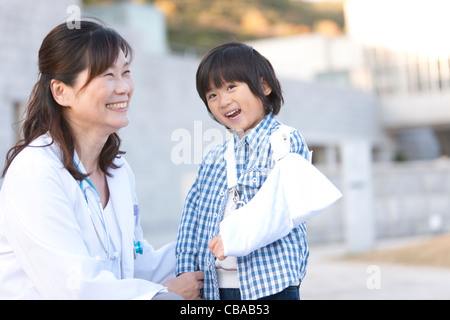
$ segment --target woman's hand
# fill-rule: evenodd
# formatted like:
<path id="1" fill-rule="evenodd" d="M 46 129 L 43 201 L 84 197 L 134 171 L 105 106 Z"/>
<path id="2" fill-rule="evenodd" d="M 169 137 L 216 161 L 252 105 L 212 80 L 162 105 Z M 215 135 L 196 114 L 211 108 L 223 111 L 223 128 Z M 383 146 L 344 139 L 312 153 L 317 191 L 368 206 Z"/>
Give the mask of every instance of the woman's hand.
<path id="1" fill-rule="evenodd" d="M 200 271 L 196 271 L 194 272 L 186 272 L 179 275 L 175 278 L 172 278 L 163 283 L 163 286 L 167 287 L 168 291 L 179 295 L 186 300 L 201 300 L 200 295 L 200 291 L 203 287 L 204 272 Z"/>
<path id="2" fill-rule="evenodd" d="M 213 239 L 209 242 L 209 247 L 210 251 L 215 257 L 221 261 L 225 259 L 224 254 L 224 249 L 222 239 L 220 235 L 219 235 Z"/>

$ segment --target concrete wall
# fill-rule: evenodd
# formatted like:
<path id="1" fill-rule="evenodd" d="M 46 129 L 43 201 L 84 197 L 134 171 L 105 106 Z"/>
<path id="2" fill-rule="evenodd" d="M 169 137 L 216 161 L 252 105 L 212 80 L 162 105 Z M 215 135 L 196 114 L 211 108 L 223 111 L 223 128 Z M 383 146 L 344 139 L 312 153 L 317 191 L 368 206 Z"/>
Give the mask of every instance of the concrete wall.
<path id="1" fill-rule="evenodd" d="M 73 12 L 67 9 L 72 5 L 80 5 L 80 0 L 1 0 L 0 5 L 0 37 L 1 41 L 0 52 L 0 98 L 1 102 L 0 107 L 0 165 L 3 169 L 4 157 L 8 149 L 16 142 L 18 127 L 14 124 L 18 121 L 16 109 L 26 104 L 33 86 L 37 79 L 38 74 L 37 61 L 39 48 L 44 37 L 56 25 L 67 21 Z"/>
<path id="2" fill-rule="evenodd" d="M 377 220 L 377 231 L 378 237 L 384 237 L 401 236 L 443 231 L 450 231 L 450 161 L 447 157 L 433 161 L 421 161 L 396 164 L 383 164 L 375 165 L 374 170 L 375 199 L 375 208 Z"/>
<path id="3" fill-rule="evenodd" d="M 124 37 L 132 46 L 136 51 L 154 55 L 163 55 L 169 53 L 169 48 L 167 40 L 167 35 L 165 15 L 153 6 L 143 3 L 136 3 L 123 2 L 117 3 L 85 7 L 83 9 L 83 16 L 90 17 L 92 16 L 100 19 L 110 25 Z"/>
<path id="4" fill-rule="evenodd" d="M 373 187 L 375 227 L 376 239 L 446 232 L 450 232 L 450 159 L 444 158 L 433 161 L 421 161 L 397 163 L 375 163 L 372 169 L 373 173 Z M 346 227 L 343 206 L 345 202 L 341 200 L 333 206 L 311 220 L 308 224 L 308 240 L 313 243 L 320 243 L 338 241 L 344 241 Z M 341 186 L 339 171 L 334 168 L 330 170 L 325 167 L 319 167 L 337 186 Z"/>

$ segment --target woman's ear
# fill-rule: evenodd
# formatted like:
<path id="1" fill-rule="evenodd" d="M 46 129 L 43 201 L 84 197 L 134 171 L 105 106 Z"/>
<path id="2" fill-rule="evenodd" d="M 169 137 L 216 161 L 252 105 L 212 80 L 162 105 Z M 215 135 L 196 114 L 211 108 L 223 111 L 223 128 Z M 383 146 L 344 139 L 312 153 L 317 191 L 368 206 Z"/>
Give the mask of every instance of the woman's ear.
<path id="1" fill-rule="evenodd" d="M 265 80 L 262 78 L 261 77 L 261 81 L 264 91 L 264 95 L 268 96 L 272 91 L 272 90 Z"/>
<path id="2" fill-rule="evenodd" d="M 50 83 L 50 89 L 52 93 L 53 97 L 58 104 L 62 106 L 70 106 L 70 89 L 65 83 L 55 79 L 52 79 Z"/>

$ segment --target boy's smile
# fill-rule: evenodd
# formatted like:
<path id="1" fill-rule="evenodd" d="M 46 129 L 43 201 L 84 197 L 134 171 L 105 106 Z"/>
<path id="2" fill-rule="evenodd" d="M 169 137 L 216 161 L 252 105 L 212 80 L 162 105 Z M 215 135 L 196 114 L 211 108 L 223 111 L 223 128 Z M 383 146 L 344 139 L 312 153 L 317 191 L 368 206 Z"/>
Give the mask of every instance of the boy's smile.
<path id="1" fill-rule="evenodd" d="M 239 109 L 235 109 L 237 110 L 234 110 L 230 112 L 225 114 L 225 116 L 229 118 L 230 120 L 234 120 L 237 119 L 241 112 L 241 110 Z"/>

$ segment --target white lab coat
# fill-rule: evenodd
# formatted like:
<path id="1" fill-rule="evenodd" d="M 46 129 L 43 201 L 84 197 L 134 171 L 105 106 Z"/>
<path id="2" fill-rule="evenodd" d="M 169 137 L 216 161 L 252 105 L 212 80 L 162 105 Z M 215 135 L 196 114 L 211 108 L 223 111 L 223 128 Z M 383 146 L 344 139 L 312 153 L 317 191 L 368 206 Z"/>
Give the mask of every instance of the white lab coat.
<path id="1" fill-rule="evenodd" d="M 174 244 L 169 244 L 156 251 L 143 239 L 134 187 L 134 176 L 127 162 L 121 157 L 114 162 L 121 168 L 110 171 L 113 176 L 107 178 L 110 195 L 121 234 L 120 259 L 104 262 L 96 258 L 104 253 L 89 216 L 86 201 L 79 184 L 62 165 L 59 147 L 53 144 L 45 147 L 27 147 L 15 158 L 8 171 L 0 191 L 0 299 L 150 299 L 159 292 L 168 291 L 160 283 L 175 275 L 175 261 Z M 142 242 L 143 254 L 134 257 L 133 237 Z M 47 134 L 35 140 L 32 145 L 41 146 L 51 143 L 51 139 Z M 113 263 L 121 263 L 120 279 L 111 271 L 119 269 Z M 105 231 L 100 227 L 100 234 Z"/>

